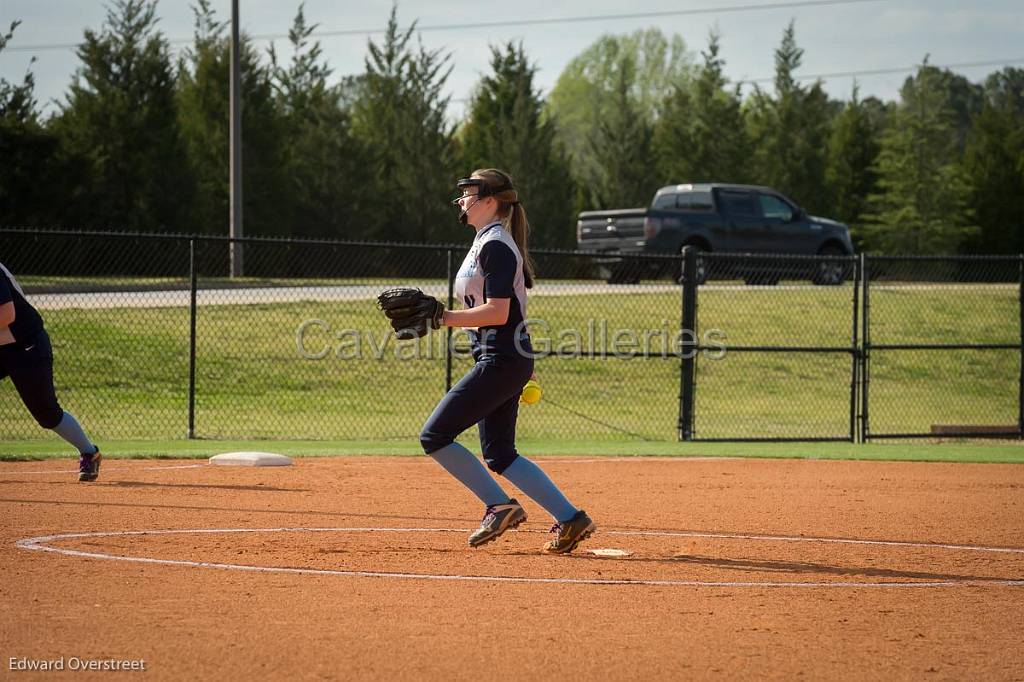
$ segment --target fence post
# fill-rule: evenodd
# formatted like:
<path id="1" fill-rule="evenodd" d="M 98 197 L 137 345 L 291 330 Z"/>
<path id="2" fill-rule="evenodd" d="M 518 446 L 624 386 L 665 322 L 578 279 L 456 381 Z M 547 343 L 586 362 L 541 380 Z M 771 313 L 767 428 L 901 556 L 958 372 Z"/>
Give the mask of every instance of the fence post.
<path id="1" fill-rule="evenodd" d="M 189 348 L 189 376 L 188 399 L 188 422 L 187 439 L 195 439 L 195 389 L 196 367 L 196 332 L 197 310 L 197 270 L 195 254 L 195 239 L 189 239 L 190 253 L 190 325 Z"/>
<path id="2" fill-rule="evenodd" d="M 1019 394 L 1018 437 L 1024 440 L 1024 254 L 1019 255 L 1019 298 L 1020 332 L 1020 361 Z"/>
<path id="3" fill-rule="evenodd" d="M 698 344 L 696 334 L 697 278 L 697 250 L 692 246 L 685 246 L 682 251 L 682 290 L 681 335 L 680 399 L 678 427 L 679 441 L 689 441 L 693 439 L 695 376 L 695 363 Z"/>
<path id="4" fill-rule="evenodd" d="M 861 354 L 859 343 L 859 289 L 861 285 L 861 274 L 863 263 L 863 253 L 853 263 L 854 269 L 852 343 L 852 370 L 850 408 L 850 441 L 856 443 L 858 439 L 857 418 L 857 405 L 859 370 L 860 370 Z"/>
<path id="5" fill-rule="evenodd" d="M 453 363 L 452 344 L 453 328 L 449 325 L 446 329 L 446 393 L 451 390 L 452 384 Z M 447 268 L 448 290 L 447 309 L 450 310 L 454 307 L 454 273 L 453 250 L 451 247 L 446 250 L 447 258 Z"/>
<path id="6" fill-rule="evenodd" d="M 860 435 L 862 444 L 868 441 L 869 435 L 869 396 L 870 330 L 870 321 L 869 284 L 870 278 L 869 265 L 870 261 L 866 254 L 861 253 L 861 272 L 863 291 L 862 338 L 861 361 L 861 422 Z"/>

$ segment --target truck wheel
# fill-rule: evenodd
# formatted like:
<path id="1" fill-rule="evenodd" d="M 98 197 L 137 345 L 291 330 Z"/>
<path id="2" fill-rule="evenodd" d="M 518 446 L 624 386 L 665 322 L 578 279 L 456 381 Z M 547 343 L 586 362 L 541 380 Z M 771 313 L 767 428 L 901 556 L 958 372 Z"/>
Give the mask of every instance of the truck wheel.
<path id="1" fill-rule="evenodd" d="M 822 261 L 815 265 L 812 277 L 812 282 L 817 285 L 832 286 L 836 286 L 841 285 L 846 278 L 846 273 L 847 267 L 846 263 L 834 261 Z M 846 255 L 842 249 L 834 245 L 827 245 L 818 251 L 818 255 L 823 256 L 841 256 Z"/>

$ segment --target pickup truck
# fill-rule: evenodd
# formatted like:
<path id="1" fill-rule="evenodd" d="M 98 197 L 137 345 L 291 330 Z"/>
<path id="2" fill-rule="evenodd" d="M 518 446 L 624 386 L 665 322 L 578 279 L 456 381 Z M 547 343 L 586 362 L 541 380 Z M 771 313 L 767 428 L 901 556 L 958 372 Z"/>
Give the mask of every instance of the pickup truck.
<path id="1" fill-rule="evenodd" d="M 657 263 L 620 257 L 641 253 L 680 254 L 683 247 L 692 246 L 703 252 L 771 253 L 838 256 L 854 254 L 848 226 L 832 220 L 811 216 L 794 202 L 769 187 L 709 183 L 669 185 L 657 190 L 649 208 L 581 212 L 577 224 L 578 249 L 617 256 L 603 262 L 608 281 L 636 281 L 642 276 L 661 276 L 667 269 L 671 277 L 679 279 L 679 266 L 666 267 L 657 272 Z M 841 262 L 818 261 L 808 269 L 805 275 L 817 284 L 841 284 L 848 270 Z M 749 284 L 776 284 L 782 273 L 761 267 L 760 271 L 750 270 L 739 273 Z M 710 275 L 702 269 L 698 274 L 700 284 Z M 716 277 L 725 273 L 709 273 Z"/>

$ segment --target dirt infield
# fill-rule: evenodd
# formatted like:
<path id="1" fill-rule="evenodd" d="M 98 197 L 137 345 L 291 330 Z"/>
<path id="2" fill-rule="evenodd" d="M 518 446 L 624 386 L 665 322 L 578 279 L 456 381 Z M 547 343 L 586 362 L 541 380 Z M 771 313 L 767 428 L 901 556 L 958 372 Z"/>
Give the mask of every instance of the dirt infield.
<path id="1" fill-rule="evenodd" d="M 82 661 L 143 660 L 149 678 L 439 679 L 556 679 L 749 678 L 1024 679 L 1024 466 L 992 465 L 717 459 L 539 458 L 545 468 L 598 523 L 600 531 L 570 557 L 541 555 L 550 519 L 527 501 L 528 523 L 494 543 L 473 551 L 464 542 L 483 510 L 427 457 L 302 459 L 289 468 L 214 467 L 193 462 L 107 461 L 96 484 L 77 484 L 71 462 L 0 463 L 0 608 L 0 672 L 62 660 L 68 677 Z M 595 556 L 593 549 L 619 550 L 619 556 Z"/>

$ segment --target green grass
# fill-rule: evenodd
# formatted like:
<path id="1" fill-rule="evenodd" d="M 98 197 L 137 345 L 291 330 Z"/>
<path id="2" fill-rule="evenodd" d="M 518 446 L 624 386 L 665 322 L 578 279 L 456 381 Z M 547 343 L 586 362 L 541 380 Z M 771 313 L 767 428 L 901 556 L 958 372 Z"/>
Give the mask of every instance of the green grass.
<path id="1" fill-rule="evenodd" d="M 421 425 L 445 391 L 443 339 L 436 337 L 427 355 L 427 342 L 389 342 L 377 359 L 368 341 L 382 339 L 387 326 L 371 301 L 305 303 L 204 306 L 198 312 L 196 435 L 207 440 L 280 439 L 414 444 Z M 93 437 L 102 441 L 177 441 L 187 436 L 188 348 L 189 315 L 183 307 L 144 309 L 76 309 L 43 311 L 55 348 L 57 389 L 63 406 L 78 416 Z M 536 368 L 545 393 L 541 403 L 520 410 L 520 437 L 556 446 L 560 439 L 587 443 L 589 448 L 675 447 L 679 399 L 679 359 L 672 357 L 641 360 L 543 358 Z M 722 360 L 698 359 L 696 435 L 701 438 L 739 437 L 846 436 L 849 428 L 851 362 L 849 354 L 774 354 L 728 351 Z M 1020 353 L 1011 350 L 974 352 L 877 351 L 871 365 L 872 432 L 927 432 L 933 424 L 1016 424 Z M 852 287 L 713 287 L 700 288 L 700 331 L 721 330 L 727 345 L 850 346 Z M 880 289 L 871 295 L 874 343 L 1014 342 L 1019 330 L 1017 291 L 1011 287 L 968 286 L 961 289 Z M 582 331 L 582 348 L 608 349 L 615 330 L 650 331 L 653 351 L 669 348 L 679 328 L 679 293 L 658 288 L 649 292 L 531 297 L 529 317 L 546 321 L 534 326 L 535 344 L 568 349 L 581 347 L 569 330 Z M 0 384 L 0 439 L 6 442 L 38 438 L 41 432 L 6 382 Z M 307 338 L 309 349 L 331 351 L 323 360 L 302 359 L 296 349 L 296 331 L 304 320 L 324 320 Z M 357 331 L 365 354 L 361 361 L 338 356 L 354 348 L 353 337 L 340 334 L 345 329 Z M 455 379 L 471 365 L 468 358 L 455 359 Z M 425 358 L 398 360 L 418 348 Z M 465 435 L 468 443 L 476 441 L 475 429 Z"/>
<path id="2" fill-rule="evenodd" d="M 719 362 L 698 362 L 696 432 L 704 437 L 733 436 L 737 423 L 758 423 L 760 436 L 784 436 L 802 432 L 824 435 L 844 435 L 849 430 L 851 359 L 848 354 L 808 355 L 777 355 L 732 353 Z M 928 432 L 933 424 L 976 425 L 1013 425 L 1017 423 L 1020 367 L 1020 350 L 953 351 L 877 350 L 871 356 L 869 393 L 871 428 L 874 433 Z M 871 293 L 871 342 L 877 344 L 1019 343 L 1019 301 L 1016 287 L 972 285 L 955 288 L 878 288 Z M 700 300 L 700 323 L 703 329 L 715 327 L 726 331 L 730 344 L 849 347 L 852 334 L 852 288 L 811 287 L 778 290 L 770 288 L 724 289 L 702 292 Z"/>
<path id="3" fill-rule="evenodd" d="M 858 445 L 846 443 L 709 443 L 627 442 L 591 441 L 567 439 L 542 440 L 522 439 L 518 444 L 520 451 L 531 456 L 596 456 L 732 457 L 793 459 L 915 461 L 997 463 L 1024 463 L 1024 443 L 1018 442 L 873 443 Z M 389 441 L 239 441 L 175 440 L 171 441 L 112 441 L 103 443 L 104 458 L 147 458 L 170 459 L 204 458 L 217 453 L 242 450 L 270 451 L 297 457 L 371 455 L 400 456 L 422 456 L 415 440 Z M 68 446 L 54 437 L 43 441 L 21 441 L 4 443 L 0 461 L 39 460 L 71 457 Z"/>

